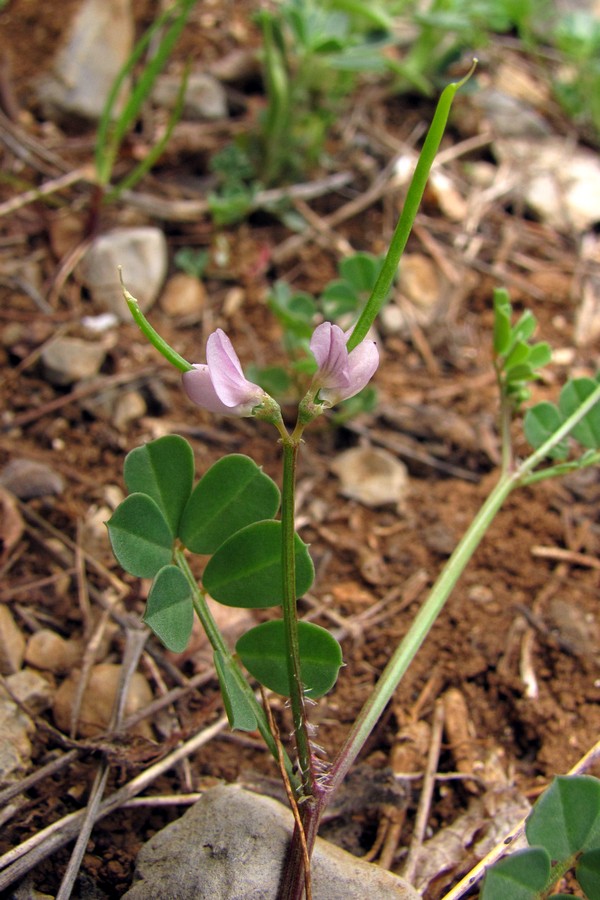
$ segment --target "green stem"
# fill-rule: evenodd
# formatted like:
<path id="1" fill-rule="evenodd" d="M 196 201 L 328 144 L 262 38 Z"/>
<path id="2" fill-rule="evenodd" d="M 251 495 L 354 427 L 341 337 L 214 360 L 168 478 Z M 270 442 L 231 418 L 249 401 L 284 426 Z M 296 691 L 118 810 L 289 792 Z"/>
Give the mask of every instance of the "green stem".
<path id="1" fill-rule="evenodd" d="M 194 367 L 177 353 L 155 330 L 141 312 L 138 301 L 131 295 L 124 285 L 121 267 L 119 267 L 119 276 L 121 283 L 123 295 L 134 320 L 144 335 L 148 340 L 161 354 L 165 359 L 182 372 L 190 371 Z"/>
<path id="2" fill-rule="evenodd" d="M 443 136 L 453 99 L 457 91 L 471 75 L 475 68 L 476 60 L 466 77 L 458 82 L 448 85 L 441 94 L 435 113 L 426 137 L 410 184 L 399 220 L 394 231 L 384 263 L 372 292 L 347 342 L 349 352 L 364 339 L 386 300 L 394 280 L 401 257 L 407 242 L 424 192 L 429 174 Z"/>
<path id="3" fill-rule="evenodd" d="M 371 695 L 361 711 L 335 761 L 330 774 L 329 789 L 333 792 L 339 785 L 354 761 L 444 606 L 451 592 L 488 528 L 515 484 L 515 478 L 503 476 L 486 500 L 436 581 L 427 599 L 421 608 L 404 638 L 389 661 Z"/>
<path id="4" fill-rule="evenodd" d="M 388 663 L 372 694 L 362 709 L 331 770 L 328 788 L 330 793 L 336 789 L 354 761 L 440 613 L 454 587 L 494 518 L 508 496 L 514 488 L 554 474 L 552 468 L 533 474 L 536 466 L 548 457 L 549 452 L 569 433 L 600 400 L 600 385 L 596 389 L 543 445 L 522 462 L 513 473 L 503 472 L 497 484 L 477 514 L 438 578 L 422 608 L 417 615 L 408 632 Z"/>
<path id="5" fill-rule="evenodd" d="M 174 552 L 174 560 L 186 578 L 191 590 L 194 608 L 206 633 L 208 639 L 214 651 L 221 654 L 229 671 L 235 680 L 238 687 L 242 691 L 256 718 L 258 729 L 275 761 L 279 761 L 278 747 L 270 728 L 265 712 L 241 670 L 237 661 L 227 646 L 216 624 L 207 604 L 205 596 L 199 587 L 189 565 L 182 548 L 176 548 Z M 298 780 L 288 755 L 283 749 L 283 755 L 286 772 L 293 786 L 298 787 Z"/>
<path id="6" fill-rule="evenodd" d="M 285 633 L 287 665 L 290 688 L 290 698 L 296 745 L 301 775 L 303 794 L 307 797 L 312 794 L 315 783 L 315 774 L 313 770 L 308 732 L 305 700 L 301 678 L 295 568 L 295 490 L 296 468 L 300 439 L 294 434 L 283 441 L 283 471 L 281 516 L 282 528 L 283 598 L 282 609 Z"/>

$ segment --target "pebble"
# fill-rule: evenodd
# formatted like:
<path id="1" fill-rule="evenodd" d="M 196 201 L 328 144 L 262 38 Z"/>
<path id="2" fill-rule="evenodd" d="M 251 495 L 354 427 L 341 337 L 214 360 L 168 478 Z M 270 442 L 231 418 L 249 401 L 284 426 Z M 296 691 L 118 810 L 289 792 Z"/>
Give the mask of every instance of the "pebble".
<path id="1" fill-rule="evenodd" d="M 82 644 L 78 641 L 65 639 L 55 632 L 49 629 L 42 629 L 29 637 L 25 653 L 25 661 L 30 665 L 38 669 L 52 672 L 56 674 L 62 674 L 68 672 L 76 665 L 80 663 L 83 653 Z"/>
<path id="2" fill-rule="evenodd" d="M 18 671 L 21 667 L 23 660 L 25 648 L 25 638 L 8 607 L 4 604 L 0 604 L 0 675 L 10 675 Z"/>
<path id="3" fill-rule="evenodd" d="M 131 317 L 123 295 L 119 277 L 119 267 L 122 267 L 123 277 L 127 289 L 138 302 L 141 310 L 146 311 L 153 305 L 161 289 L 167 271 L 168 257 L 166 240 L 163 231 L 155 227 L 119 228 L 96 237 L 76 269 L 77 275 L 89 291 L 99 311 L 112 312 L 121 320 L 129 321 Z"/>
<path id="4" fill-rule="evenodd" d="M 120 393 L 115 405 L 112 420 L 114 426 L 121 432 L 126 432 L 130 424 L 139 420 L 147 413 L 147 402 L 139 391 L 132 390 Z"/>
<path id="5" fill-rule="evenodd" d="M 185 92 L 182 118 L 189 120 L 214 120 L 228 117 L 227 95 L 221 83 L 213 76 L 207 73 L 199 72 L 191 72 L 188 78 Z M 158 105 L 171 110 L 175 107 L 181 86 L 181 77 L 176 75 L 164 74 L 158 77 L 152 92 L 152 99 Z"/>
<path id="6" fill-rule="evenodd" d="M 46 464 L 22 458 L 13 460 L 6 465 L 0 473 L 0 484 L 21 500 L 25 500 L 43 496 L 60 495 L 64 489 L 64 480 L 62 476 Z"/>
<path id="7" fill-rule="evenodd" d="M 510 164 L 522 177 L 514 190 L 521 196 L 541 220 L 560 231 L 574 231 L 582 233 L 590 229 L 600 221 L 600 161 L 597 154 L 586 148 L 572 146 L 571 140 L 558 137 L 508 139 L 504 137 L 493 144 L 494 154 L 502 161 Z"/>
<path id="8" fill-rule="evenodd" d="M 350 449 L 338 455 L 331 464 L 332 471 L 339 477 L 343 496 L 356 500 L 366 506 L 373 508 L 392 504 L 401 512 L 409 487 L 409 481 L 406 466 L 386 450 L 364 446 Z"/>
<path id="9" fill-rule="evenodd" d="M 200 314 L 206 305 L 206 290 L 203 283 L 197 278 L 183 273 L 178 273 L 169 279 L 159 300 L 159 304 L 164 313 L 172 317 L 184 317 Z"/>
<path id="10" fill-rule="evenodd" d="M 33 669 L 26 667 L 6 678 L 6 684 L 13 698 L 23 704 L 31 714 L 36 714 L 42 713 L 52 705 L 53 686 L 49 681 Z"/>
<path id="11" fill-rule="evenodd" d="M 96 121 L 101 115 L 116 77 L 133 50 L 134 26 L 130 0 L 84 0 L 72 23 L 67 41 L 58 53 L 49 74 L 38 81 L 37 92 L 46 117 L 60 119 L 73 115 Z M 125 91 L 114 109 L 118 113 L 126 98 Z"/>
<path id="12" fill-rule="evenodd" d="M 44 348 L 41 355 L 42 367 L 44 375 L 51 383 L 57 386 L 67 386 L 85 379 L 91 378 L 97 375 L 106 357 L 105 347 L 100 343 L 73 337 L 59 337 Z"/>
<path id="13" fill-rule="evenodd" d="M 2 486 L 2 476 L 0 472 L 0 565 L 4 563 L 10 556 L 13 550 L 18 544 L 24 532 L 24 522 L 18 506 L 15 493 Z"/>
<path id="14" fill-rule="evenodd" d="M 115 511 L 104 505 L 99 507 L 93 506 L 88 509 L 81 528 L 81 545 L 84 551 L 96 560 L 106 564 L 114 561 L 114 555 L 112 551 L 106 523 Z"/>
<path id="15" fill-rule="evenodd" d="M 31 760 L 32 748 L 30 737 L 35 731 L 33 722 L 6 693 L 0 685 L 0 734 L 2 738 L 0 742 L 0 788 L 13 781 L 26 772 Z"/>
<path id="16" fill-rule="evenodd" d="M 169 900 L 176 897 L 180 900 L 274 900 L 278 895 L 278 884 L 293 825 L 292 813 L 276 800 L 246 791 L 235 785 L 222 785 L 206 791 L 201 799 L 179 819 L 157 833 L 143 846 L 137 859 L 134 886 L 123 896 L 129 900 Z M 421 896 L 403 879 L 377 866 L 365 862 L 318 837 L 312 861 L 313 898 L 317 900 L 387 900 L 394 898 L 417 900 Z"/>
<path id="17" fill-rule="evenodd" d="M 118 689 L 122 667 L 115 664 L 103 663 L 92 667 L 88 683 L 83 695 L 77 727 L 77 735 L 81 737 L 94 737 L 107 731 L 111 720 L 113 708 Z M 64 732 L 69 734 L 71 713 L 81 677 L 81 672 L 75 669 L 58 689 L 54 698 L 53 715 L 56 726 Z M 149 704 L 154 697 L 147 679 L 137 671 L 131 678 L 125 706 L 125 718 Z M 145 720 L 130 729 L 131 733 L 153 740 L 151 724 Z"/>

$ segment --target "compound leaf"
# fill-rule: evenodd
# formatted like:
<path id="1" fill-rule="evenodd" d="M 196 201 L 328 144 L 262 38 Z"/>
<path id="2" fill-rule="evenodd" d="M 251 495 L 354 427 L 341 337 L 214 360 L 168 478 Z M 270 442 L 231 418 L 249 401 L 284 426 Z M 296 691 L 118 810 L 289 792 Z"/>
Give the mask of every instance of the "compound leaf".
<path id="1" fill-rule="evenodd" d="M 240 638 L 236 645 L 236 650 L 248 671 L 264 686 L 284 696 L 290 696 L 284 625 L 283 620 L 274 620 L 262 624 L 252 629 Z M 312 623 L 300 622 L 298 626 L 301 678 L 305 695 L 313 699 L 319 699 L 332 688 L 337 678 L 342 662 L 341 646 L 328 631 Z"/>
<path id="2" fill-rule="evenodd" d="M 136 577 L 153 578 L 161 568 L 171 562 L 173 543 L 172 532 L 158 504 L 149 496 L 143 493 L 133 493 L 119 505 L 107 524 L 111 543 L 114 554 L 121 566 L 128 572 Z"/>
<path id="3" fill-rule="evenodd" d="M 265 608 L 281 604 L 283 587 L 282 559 L 282 539 L 281 522 L 273 520 L 254 522 L 237 532 L 221 545 L 206 566 L 203 580 L 205 589 L 215 600 L 229 606 L 249 608 Z M 309 589 L 314 579 L 314 567 L 306 545 L 296 533 L 295 541 L 296 597 L 301 596 Z"/>
<path id="4" fill-rule="evenodd" d="M 194 473 L 194 461 L 192 448 L 184 438 L 176 435 L 169 435 L 150 442 L 133 450 L 127 455 L 124 465 L 124 478 L 129 493 L 139 492 L 148 495 L 157 503 L 170 527 L 172 536 L 176 536 L 181 514 L 191 493 Z"/>
<path id="5" fill-rule="evenodd" d="M 593 391 L 597 389 L 598 383 L 589 377 L 570 380 L 563 388 L 559 398 L 559 407 L 565 418 L 574 413 Z M 600 402 L 590 410 L 571 432 L 572 436 L 584 446 L 591 449 L 596 449 L 600 447 Z"/>
<path id="6" fill-rule="evenodd" d="M 248 525 L 261 520 L 272 519 L 279 507 L 280 495 L 276 484 L 250 457 L 240 454 L 231 454 L 220 459 L 205 473 L 189 498 L 181 519 L 179 534 L 184 544 L 195 553 L 212 554 L 232 535 Z"/>
<path id="7" fill-rule="evenodd" d="M 531 847 L 511 854 L 500 861 L 487 871 L 479 900 L 539 900 L 540 892 L 546 885 L 550 877 L 551 861 L 548 852 L 542 847 Z"/>
<path id="8" fill-rule="evenodd" d="M 215 651 L 214 656 L 215 667 L 218 677 L 224 704 L 231 728 L 244 731 L 254 731 L 257 727 L 256 715 L 248 699 L 239 686 L 223 654 L 219 651 Z"/>
<path id="9" fill-rule="evenodd" d="M 525 436 L 529 443 L 536 449 L 540 447 L 556 432 L 563 422 L 563 418 L 558 408 L 553 404 L 547 401 L 542 401 L 527 411 L 524 418 L 523 425 Z M 565 438 L 549 454 L 552 458 L 563 459 L 568 455 L 568 444 Z"/>
<path id="10" fill-rule="evenodd" d="M 590 776 L 558 776 L 538 800 L 528 818 L 525 830 L 529 843 L 545 847 L 553 859 L 559 862 L 582 850 L 600 846 L 600 780 Z"/>
<path id="11" fill-rule="evenodd" d="M 159 638 L 167 649 L 175 653 L 182 653 L 187 647 L 193 626 L 193 605 L 190 586 L 180 569 L 173 565 L 168 565 L 160 569 L 154 580 L 149 593 L 143 620 Z"/>

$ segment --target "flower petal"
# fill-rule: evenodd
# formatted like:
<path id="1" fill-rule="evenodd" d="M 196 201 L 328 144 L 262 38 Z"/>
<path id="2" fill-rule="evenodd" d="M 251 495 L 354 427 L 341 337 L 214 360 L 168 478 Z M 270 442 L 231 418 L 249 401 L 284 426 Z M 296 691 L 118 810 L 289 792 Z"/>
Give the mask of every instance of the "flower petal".
<path id="1" fill-rule="evenodd" d="M 212 382 L 208 365 L 199 364 L 183 374 L 182 381 L 184 390 L 189 399 L 195 404 L 212 412 L 232 415 L 232 408 L 226 405 L 219 399 Z"/>
<path id="2" fill-rule="evenodd" d="M 331 406 L 356 395 L 366 386 L 379 366 L 379 354 L 376 343 L 370 340 L 364 340 L 352 350 L 348 356 L 349 379 L 347 385 L 324 386 L 321 390 L 319 395 L 322 401 Z"/>
<path id="3" fill-rule="evenodd" d="M 220 328 L 208 337 L 206 353 L 208 366 L 212 382 L 217 395 L 223 404 L 228 407 L 234 407 L 251 405 L 256 406 L 261 402 L 264 392 L 259 386 L 249 381 L 245 377 L 238 357 L 229 338 Z M 240 413 L 246 415 L 249 413 Z"/>
<path id="4" fill-rule="evenodd" d="M 316 377 L 317 381 L 325 388 L 330 389 L 339 388 L 348 386 L 350 377 L 348 361 L 349 357 L 346 347 L 346 337 L 340 327 L 329 322 L 324 322 L 315 329 L 310 342 L 310 349 L 314 356 L 319 367 Z"/>

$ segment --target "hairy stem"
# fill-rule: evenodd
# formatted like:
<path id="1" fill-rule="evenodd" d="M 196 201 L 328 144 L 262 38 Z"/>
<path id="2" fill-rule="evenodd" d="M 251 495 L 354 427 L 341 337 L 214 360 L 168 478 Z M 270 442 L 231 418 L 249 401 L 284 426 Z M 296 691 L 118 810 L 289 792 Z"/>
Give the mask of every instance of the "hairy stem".
<path id="1" fill-rule="evenodd" d="M 303 795 L 308 798 L 313 792 L 315 780 L 312 764 L 307 722 L 306 708 L 301 678 L 298 627 L 294 546 L 295 536 L 295 489 L 296 467 L 300 441 L 293 436 L 283 441 L 283 474 L 281 520 L 282 524 L 283 598 L 282 608 L 285 633 L 287 665 L 290 688 L 290 698 L 296 746 L 300 769 Z"/>
<path id="2" fill-rule="evenodd" d="M 264 711 L 242 671 L 237 661 L 227 646 L 216 624 L 206 601 L 205 595 L 199 587 L 186 559 L 184 552 L 181 548 L 177 548 L 174 553 L 175 562 L 186 578 L 191 590 L 194 609 L 200 620 L 209 641 L 214 651 L 221 654 L 229 671 L 251 707 L 255 715 L 258 729 L 274 759 L 279 762 L 280 752 Z M 298 789 L 299 785 L 289 756 L 283 751 L 284 765 L 292 786 Z"/>

